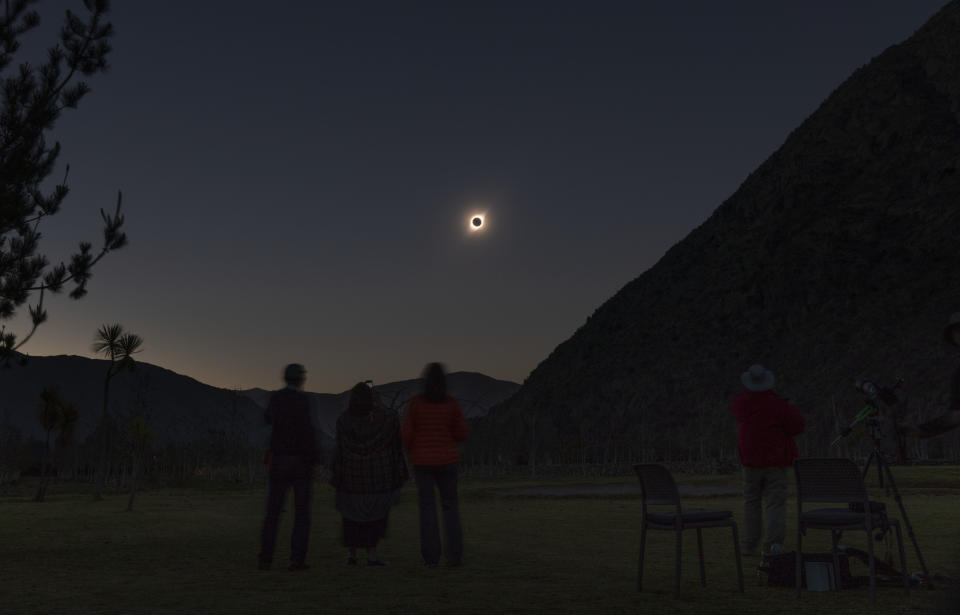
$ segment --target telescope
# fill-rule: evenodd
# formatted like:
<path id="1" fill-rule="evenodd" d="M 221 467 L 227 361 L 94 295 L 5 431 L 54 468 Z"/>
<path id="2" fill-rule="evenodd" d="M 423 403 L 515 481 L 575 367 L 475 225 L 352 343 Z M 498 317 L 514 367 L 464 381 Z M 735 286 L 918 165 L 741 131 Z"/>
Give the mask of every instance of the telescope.
<path id="1" fill-rule="evenodd" d="M 860 392 L 865 395 L 868 400 L 880 399 L 885 405 L 896 405 L 899 401 L 897 397 L 895 391 L 903 385 L 903 378 L 898 378 L 894 384 L 890 387 L 879 386 L 870 381 L 864 380 L 856 380 L 854 384 L 855 388 Z"/>
<path id="2" fill-rule="evenodd" d="M 869 399 L 875 399 L 879 392 L 877 387 L 871 381 L 856 380 L 854 384 L 855 388 L 862 393 Z"/>
<path id="3" fill-rule="evenodd" d="M 855 380 L 854 387 L 866 397 L 866 405 L 855 417 L 853 421 L 831 442 L 831 446 L 836 445 L 842 439 L 850 434 L 856 424 L 862 421 L 875 418 L 879 412 L 879 406 L 875 403 L 878 399 L 886 405 L 896 405 L 898 401 L 895 391 L 903 385 L 903 378 L 898 378 L 891 387 L 879 386 L 870 381 L 864 380 Z"/>

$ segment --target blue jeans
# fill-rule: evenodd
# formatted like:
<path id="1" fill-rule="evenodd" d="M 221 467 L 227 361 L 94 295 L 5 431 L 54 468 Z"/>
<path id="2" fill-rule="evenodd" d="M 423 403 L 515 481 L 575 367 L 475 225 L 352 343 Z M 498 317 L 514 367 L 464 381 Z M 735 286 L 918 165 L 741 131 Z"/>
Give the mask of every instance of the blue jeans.
<path id="1" fill-rule="evenodd" d="M 434 488 L 439 491 L 446 541 L 446 560 L 453 565 L 458 565 L 462 559 L 463 545 L 457 493 L 458 468 L 456 463 L 442 466 L 414 466 L 414 474 L 418 489 L 421 553 L 425 563 L 434 565 L 438 563 L 441 552 L 441 542 Z"/>

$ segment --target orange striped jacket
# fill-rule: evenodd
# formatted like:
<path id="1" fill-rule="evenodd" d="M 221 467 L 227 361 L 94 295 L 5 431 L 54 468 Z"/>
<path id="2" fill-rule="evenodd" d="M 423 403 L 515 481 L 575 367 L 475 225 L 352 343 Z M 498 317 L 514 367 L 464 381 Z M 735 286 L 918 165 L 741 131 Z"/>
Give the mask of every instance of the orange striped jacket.
<path id="1" fill-rule="evenodd" d="M 417 466 L 437 466 L 455 463 L 460 459 L 456 443 L 467 439 L 468 431 L 463 412 L 458 401 L 450 396 L 438 403 L 431 402 L 423 395 L 419 395 L 410 400 L 405 414 L 401 432 L 403 442 L 408 449 L 410 464 Z"/>

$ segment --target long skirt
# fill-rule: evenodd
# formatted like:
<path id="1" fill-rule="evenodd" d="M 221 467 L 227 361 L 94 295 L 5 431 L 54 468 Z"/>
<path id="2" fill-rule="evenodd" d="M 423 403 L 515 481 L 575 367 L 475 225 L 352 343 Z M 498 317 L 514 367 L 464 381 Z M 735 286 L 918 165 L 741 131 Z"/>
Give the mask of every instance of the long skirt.
<path id="1" fill-rule="evenodd" d="M 342 537 L 344 546 L 354 548 L 371 548 L 376 546 L 380 540 L 386 536 L 388 518 L 390 509 L 399 499 L 399 489 L 391 492 L 365 494 L 349 493 L 338 490 L 336 494 L 336 507 L 342 515 Z"/>
<path id="2" fill-rule="evenodd" d="M 380 540 L 386 535 L 387 525 L 387 518 L 369 522 L 358 522 L 342 517 L 342 532 L 343 546 L 350 548 L 371 548 L 376 547 Z"/>

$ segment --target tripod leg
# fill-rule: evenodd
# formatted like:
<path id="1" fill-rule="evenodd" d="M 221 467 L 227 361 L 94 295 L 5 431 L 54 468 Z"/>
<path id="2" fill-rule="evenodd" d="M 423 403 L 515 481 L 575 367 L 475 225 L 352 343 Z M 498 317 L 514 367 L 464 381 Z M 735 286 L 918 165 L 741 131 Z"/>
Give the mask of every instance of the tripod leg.
<path id="1" fill-rule="evenodd" d="M 929 573 L 921 552 L 915 535 L 899 492 L 895 484 L 892 473 L 888 465 L 882 457 L 878 456 L 878 463 L 885 473 L 901 515 L 908 535 L 912 542 L 925 579 L 929 582 Z M 905 575 L 907 570 L 904 570 Z"/>
<path id="2" fill-rule="evenodd" d="M 878 479 L 878 483 L 880 488 L 884 488 L 884 478 L 883 465 L 880 453 L 875 452 L 875 456 L 877 457 L 878 461 L 877 465 Z"/>
<path id="3" fill-rule="evenodd" d="M 894 524 L 894 525 L 898 547 L 901 567 L 905 590 L 908 595 L 909 593 L 909 581 L 907 573 L 905 556 L 903 546 L 903 542 L 901 530 L 899 523 Z"/>
<path id="4" fill-rule="evenodd" d="M 877 467 L 879 486 L 883 489 L 884 483 L 883 469 L 881 463 L 882 455 L 876 446 L 871 452 L 865 464 L 862 475 L 865 481 L 871 465 L 875 458 L 877 461 Z"/>

